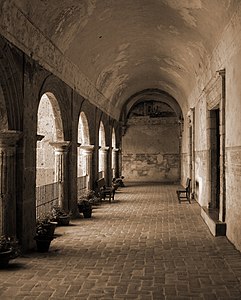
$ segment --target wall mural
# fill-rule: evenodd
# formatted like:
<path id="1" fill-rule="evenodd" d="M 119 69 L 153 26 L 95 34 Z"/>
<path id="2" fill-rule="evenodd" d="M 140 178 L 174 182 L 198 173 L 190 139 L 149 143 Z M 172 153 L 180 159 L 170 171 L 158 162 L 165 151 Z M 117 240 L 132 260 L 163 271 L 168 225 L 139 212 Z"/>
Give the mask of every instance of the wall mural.
<path id="1" fill-rule="evenodd" d="M 148 100 L 150 101 L 147 101 L 139 103 L 136 105 L 134 107 L 131 111 L 128 117 L 129 118 L 141 116 L 148 116 L 152 118 L 171 117 L 176 117 L 176 114 L 170 106 L 162 102 L 153 100 Z"/>

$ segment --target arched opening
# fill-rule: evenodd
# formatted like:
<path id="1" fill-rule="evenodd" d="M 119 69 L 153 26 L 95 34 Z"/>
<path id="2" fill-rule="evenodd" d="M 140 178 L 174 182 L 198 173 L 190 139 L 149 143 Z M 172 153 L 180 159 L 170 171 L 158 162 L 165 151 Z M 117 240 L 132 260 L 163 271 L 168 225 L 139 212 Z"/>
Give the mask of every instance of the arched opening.
<path id="1" fill-rule="evenodd" d="M 112 177 L 114 178 L 116 175 L 116 167 L 117 169 L 116 162 L 117 164 L 116 155 L 116 137 L 115 130 L 113 127 L 112 132 L 112 155 L 111 159 L 112 163 L 111 166 L 112 164 Z"/>
<path id="2" fill-rule="evenodd" d="M 100 122 L 99 131 L 99 152 L 98 166 L 99 178 L 103 177 L 105 176 L 104 171 L 105 173 L 105 154 L 106 148 L 105 150 L 106 145 L 105 138 L 105 131 L 104 126 L 102 121 Z"/>
<path id="3" fill-rule="evenodd" d="M 47 213 L 51 208 L 51 206 L 58 203 L 59 191 L 58 192 L 59 186 L 56 181 L 55 166 L 55 150 L 51 143 L 59 141 L 63 141 L 63 130 L 61 116 L 59 106 L 57 100 L 53 94 L 48 92 L 48 93 L 43 94 L 40 100 L 37 117 L 37 138 L 36 161 L 36 198 L 37 216 Z"/>
<path id="4" fill-rule="evenodd" d="M 211 189 L 211 196 L 209 204 L 209 208 L 213 210 L 216 214 L 216 218 L 218 219 L 219 217 L 220 199 L 220 112 L 219 108 L 215 108 L 217 109 L 210 110 L 209 114 L 210 116 L 209 142 L 210 144 L 210 161 L 211 169 L 210 167 Z"/>
<path id="5" fill-rule="evenodd" d="M 84 112 L 81 112 L 80 114 L 78 126 L 78 142 L 81 146 L 85 146 L 89 145 L 89 129 L 88 122 L 86 116 Z M 78 166 L 77 175 L 78 177 L 86 175 L 86 170 L 87 172 L 86 166 L 87 168 L 86 161 L 86 157 L 85 159 L 83 148 L 79 147 L 78 156 Z"/>
<path id="6" fill-rule="evenodd" d="M 88 122 L 86 116 L 84 112 L 81 112 L 79 117 L 78 130 L 78 144 L 79 144 L 77 156 L 77 191 L 78 195 L 80 195 L 82 190 L 88 186 L 89 186 L 90 177 L 88 163 L 90 138 L 89 135 L 89 127 Z"/>

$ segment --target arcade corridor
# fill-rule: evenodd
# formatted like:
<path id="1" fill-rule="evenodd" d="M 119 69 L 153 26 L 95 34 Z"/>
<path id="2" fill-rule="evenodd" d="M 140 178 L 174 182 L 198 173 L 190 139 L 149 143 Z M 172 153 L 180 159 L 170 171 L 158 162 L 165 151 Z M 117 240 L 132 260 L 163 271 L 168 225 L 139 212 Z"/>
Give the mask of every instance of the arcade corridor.
<path id="1" fill-rule="evenodd" d="M 158 300 L 193 299 L 211 300 L 216 299 L 241 299 L 241 255 L 225 237 L 212 237 L 200 214 L 200 207 L 194 200 L 191 205 L 186 202 L 179 204 L 176 198 L 176 186 L 153 184 L 149 183 L 140 185 L 130 184 L 116 192 L 116 201 L 110 204 L 106 202 L 95 208 L 92 219 L 76 219 L 71 222 L 71 226 L 65 227 L 58 227 L 56 231 L 58 237 L 52 242 L 50 251 L 46 254 L 30 253 L 11 262 L 10 268 L 0 271 L 0 299 L 44 299 L 58 300 L 63 299 L 97 300 L 102 299 L 141 299 L 145 300 L 154 299 Z"/>
<path id="2" fill-rule="evenodd" d="M 126 299 L 161 300 L 224 300 L 241 299 L 241 110 L 241 0 L 115 0 L 1 0 L 0 5 L 0 235 L 3 242 L 2 253 L 13 255 L 11 240 L 17 241 L 23 255 L 10 261 L 9 268 L 0 270 L 0 300 L 59 300 L 63 299 L 94 300 Z M 104 186 L 110 187 L 122 175 L 128 186 L 117 191 L 116 201 L 96 207 L 90 220 L 78 217 L 84 192 L 101 196 Z M 71 226 L 57 228 L 57 237 L 52 241 L 50 251 L 45 254 L 37 254 L 36 239 L 50 237 L 49 231 L 39 229 L 39 220 L 50 221 L 54 206 L 72 218 Z M 177 203 L 176 184 L 184 185 L 191 180 L 190 188 L 192 203 Z"/>

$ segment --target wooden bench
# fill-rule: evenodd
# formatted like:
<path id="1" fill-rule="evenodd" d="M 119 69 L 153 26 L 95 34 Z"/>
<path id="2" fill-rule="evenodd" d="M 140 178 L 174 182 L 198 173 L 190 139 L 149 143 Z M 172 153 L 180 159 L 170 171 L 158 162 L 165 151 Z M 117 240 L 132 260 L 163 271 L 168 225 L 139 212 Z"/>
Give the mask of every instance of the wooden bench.
<path id="1" fill-rule="evenodd" d="M 181 188 L 176 191 L 179 203 L 181 203 L 181 201 L 189 201 L 187 202 L 191 203 L 190 196 L 191 192 L 191 188 L 190 183 L 191 185 L 191 179 L 189 178 L 187 178 L 186 185 L 184 188 Z"/>
<path id="2" fill-rule="evenodd" d="M 97 185 L 99 196 L 100 196 L 100 200 L 105 200 L 106 196 L 107 197 L 109 198 L 109 202 L 111 202 L 111 198 L 114 202 L 115 190 L 113 187 L 106 187 L 105 179 L 103 178 L 101 178 L 97 180 Z"/>

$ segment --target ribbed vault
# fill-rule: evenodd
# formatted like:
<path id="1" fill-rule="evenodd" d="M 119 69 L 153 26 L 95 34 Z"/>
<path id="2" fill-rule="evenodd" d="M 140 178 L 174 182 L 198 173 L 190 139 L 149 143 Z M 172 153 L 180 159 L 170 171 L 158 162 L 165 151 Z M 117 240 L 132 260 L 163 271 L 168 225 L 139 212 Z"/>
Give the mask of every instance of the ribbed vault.
<path id="1" fill-rule="evenodd" d="M 159 89 L 169 94 L 177 100 L 182 110 L 187 107 L 187 99 L 196 82 L 196 76 L 204 71 L 207 60 L 210 56 L 231 16 L 235 11 L 240 0 L 140 0 L 136 1 L 120 0 L 116 1 L 110 0 L 50 0 L 14 0 L 17 6 L 38 29 L 72 62 L 83 72 L 90 81 L 107 99 L 105 106 L 107 111 L 112 115 L 120 114 L 126 100 L 140 91 L 148 89 Z"/>

